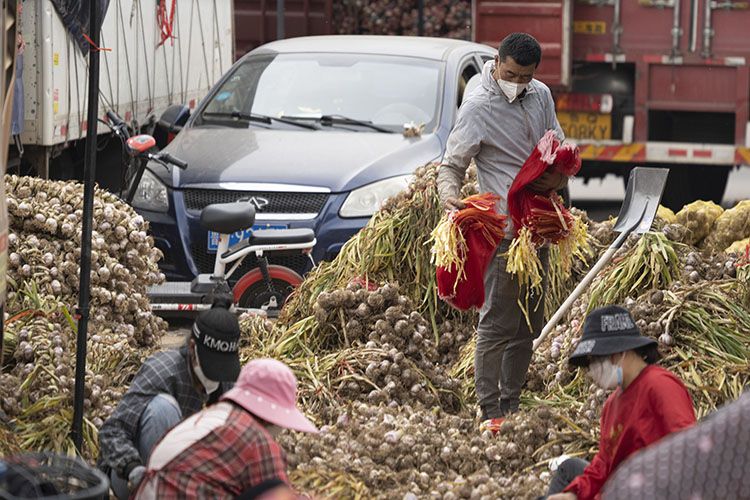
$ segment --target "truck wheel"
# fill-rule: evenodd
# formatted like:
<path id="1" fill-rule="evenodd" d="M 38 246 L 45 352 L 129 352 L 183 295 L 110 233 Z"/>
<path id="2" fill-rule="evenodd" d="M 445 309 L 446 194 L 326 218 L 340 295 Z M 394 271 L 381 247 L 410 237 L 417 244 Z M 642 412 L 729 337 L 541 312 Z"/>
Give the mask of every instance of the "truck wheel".
<path id="1" fill-rule="evenodd" d="M 689 170 L 690 166 L 670 166 L 669 173 L 662 197 L 661 202 L 662 205 L 672 210 L 676 213 L 685 205 L 695 200 L 691 184 L 692 176 Z"/>
<path id="2" fill-rule="evenodd" d="M 712 201 L 720 205 L 724 194 L 729 173 L 731 167 L 719 166 L 691 165 L 669 165 L 670 170 L 662 200 L 662 204 L 676 212 L 687 204 L 697 200 Z"/>
<path id="3" fill-rule="evenodd" d="M 732 167 L 720 166 L 698 166 L 694 168 L 692 184 L 693 193 L 697 199 L 708 201 L 712 201 L 718 204 L 722 202 L 728 179 Z"/>
<path id="4" fill-rule="evenodd" d="M 276 299 L 277 307 L 267 309 L 268 317 L 277 317 L 282 307 L 290 294 L 303 280 L 299 274 L 288 268 L 276 265 L 269 265 L 268 269 L 275 293 L 271 293 L 264 282 L 260 269 L 254 269 L 244 275 L 234 287 L 233 292 L 235 303 L 240 307 L 260 309 L 269 304 L 272 298 Z"/>

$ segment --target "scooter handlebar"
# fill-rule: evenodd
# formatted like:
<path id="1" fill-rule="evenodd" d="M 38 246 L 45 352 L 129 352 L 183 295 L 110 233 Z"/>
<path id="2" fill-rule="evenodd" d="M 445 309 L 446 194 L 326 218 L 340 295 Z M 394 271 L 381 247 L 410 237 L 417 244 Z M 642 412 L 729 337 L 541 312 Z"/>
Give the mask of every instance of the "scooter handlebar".
<path id="1" fill-rule="evenodd" d="M 177 158 L 168 153 L 162 153 L 159 155 L 159 159 L 167 163 L 169 163 L 183 170 L 187 168 L 188 164 L 184 161 Z"/>
<path id="2" fill-rule="evenodd" d="M 125 125 L 124 121 L 113 111 L 106 111 L 106 115 L 109 120 L 113 125 L 118 127 L 123 126 Z"/>
<path id="3" fill-rule="evenodd" d="M 131 137 L 127 125 L 120 117 L 116 112 L 110 110 L 106 112 L 106 114 L 108 120 L 108 124 L 110 128 L 121 140 L 126 141 Z"/>

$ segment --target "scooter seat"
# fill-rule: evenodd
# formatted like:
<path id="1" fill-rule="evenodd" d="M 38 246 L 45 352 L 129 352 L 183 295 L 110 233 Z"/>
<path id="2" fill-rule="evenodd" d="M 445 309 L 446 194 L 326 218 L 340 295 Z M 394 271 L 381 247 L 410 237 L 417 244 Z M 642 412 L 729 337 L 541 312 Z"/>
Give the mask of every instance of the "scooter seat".
<path id="1" fill-rule="evenodd" d="M 223 234 L 229 234 L 249 228 L 254 224 L 255 218 L 255 208 L 253 204 L 249 202 L 236 202 L 232 203 L 214 204 L 206 206 L 202 211 L 200 219 L 201 225 L 204 229 L 217 232 Z"/>
<path id="2" fill-rule="evenodd" d="M 298 228 L 296 229 L 275 229 L 255 230 L 249 238 L 228 249 L 229 250 L 220 256 L 224 259 L 229 259 L 234 255 L 251 246 L 278 245 L 285 245 L 311 243 L 315 242 L 315 235 L 313 230 L 308 228 Z"/>
<path id="3" fill-rule="evenodd" d="M 315 241 L 315 235 L 313 230 L 308 228 L 299 228 L 295 229 L 266 229 L 254 230 L 248 244 L 255 245 L 293 244 L 308 243 Z"/>

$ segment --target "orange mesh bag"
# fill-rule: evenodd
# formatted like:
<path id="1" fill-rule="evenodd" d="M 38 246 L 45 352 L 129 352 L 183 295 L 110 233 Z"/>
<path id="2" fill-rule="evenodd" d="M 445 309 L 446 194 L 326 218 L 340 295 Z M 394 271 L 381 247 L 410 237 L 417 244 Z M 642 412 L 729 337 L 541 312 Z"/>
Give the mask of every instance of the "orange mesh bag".
<path id="1" fill-rule="evenodd" d="M 484 303 L 484 274 L 493 257 L 499 242 L 503 239 L 506 217 L 497 213 L 495 206 L 500 197 L 490 193 L 486 193 L 467 197 L 464 201 L 466 208 L 446 215 L 432 233 L 432 260 L 436 267 L 436 274 L 439 296 L 454 307 L 460 310 L 479 309 Z"/>

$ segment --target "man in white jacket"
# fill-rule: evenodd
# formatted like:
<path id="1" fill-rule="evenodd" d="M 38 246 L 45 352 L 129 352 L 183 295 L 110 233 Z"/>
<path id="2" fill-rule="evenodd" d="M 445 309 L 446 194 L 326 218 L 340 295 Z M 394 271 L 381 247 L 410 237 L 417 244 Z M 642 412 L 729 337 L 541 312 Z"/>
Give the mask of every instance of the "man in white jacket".
<path id="1" fill-rule="evenodd" d="M 446 153 L 438 172 L 438 184 L 441 200 L 448 210 L 461 209 L 460 190 L 470 160 L 476 162 L 480 192 L 491 192 L 503 197 L 496 207 L 499 213 L 507 215 L 507 196 L 510 186 L 531 152 L 547 130 L 555 130 L 560 139 L 565 138 L 555 114 L 554 102 L 548 86 L 533 78 L 541 59 L 541 47 L 533 37 L 524 33 L 512 33 L 502 41 L 494 61 L 487 62 L 483 68 L 481 85 L 467 95 L 459 111 L 456 123 L 448 139 Z M 532 297 L 530 315 L 532 330 L 528 327 L 517 301 L 520 292 L 517 279 L 506 271 L 506 260 L 504 255 L 515 232 L 509 217 L 505 237 L 485 275 L 485 303 L 480 313 L 475 361 L 475 378 L 477 395 L 482 414 L 482 428 L 497 432 L 504 416 L 518 409 L 520 393 L 531 358 L 533 341 L 543 326 L 543 296 Z M 540 192 L 562 189 L 567 183 L 567 178 L 559 174 L 545 173 L 531 187 Z M 546 273 L 547 249 L 542 247 L 540 254 Z"/>

